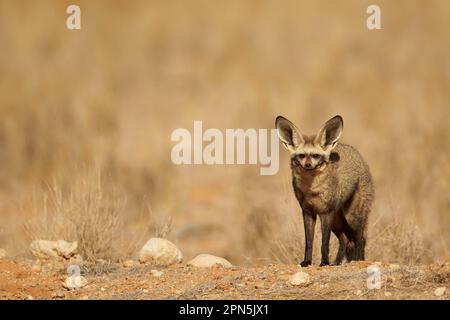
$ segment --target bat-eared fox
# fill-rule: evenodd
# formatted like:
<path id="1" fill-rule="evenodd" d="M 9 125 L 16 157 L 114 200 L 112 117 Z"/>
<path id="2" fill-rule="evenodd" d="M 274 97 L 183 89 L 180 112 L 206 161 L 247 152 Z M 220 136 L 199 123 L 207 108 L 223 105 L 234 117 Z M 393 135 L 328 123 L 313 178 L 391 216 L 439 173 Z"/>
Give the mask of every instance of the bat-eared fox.
<path id="1" fill-rule="evenodd" d="M 339 247 L 334 264 L 341 264 L 345 256 L 347 261 L 356 260 L 364 260 L 368 217 L 374 197 L 374 188 L 369 168 L 358 151 L 350 145 L 340 143 L 339 139 L 343 130 L 343 120 L 341 116 L 336 116 L 326 122 L 315 136 L 302 135 L 297 127 L 292 122 L 279 115 L 276 119 L 276 126 L 280 140 L 290 153 L 290 158 L 293 181 L 293 188 L 297 199 L 302 209 L 306 239 L 304 260 L 299 264 L 304 267 L 311 264 L 315 225 L 317 216 L 320 220 L 322 233 L 321 256 L 321 266 L 329 265 L 329 244 L 331 232 L 335 234 L 339 241 Z"/>

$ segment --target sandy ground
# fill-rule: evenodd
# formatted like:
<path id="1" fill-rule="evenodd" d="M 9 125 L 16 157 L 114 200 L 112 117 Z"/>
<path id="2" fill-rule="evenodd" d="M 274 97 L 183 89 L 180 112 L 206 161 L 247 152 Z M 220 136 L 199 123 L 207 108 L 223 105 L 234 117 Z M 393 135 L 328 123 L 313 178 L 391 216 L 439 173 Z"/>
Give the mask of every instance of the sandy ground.
<path id="1" fill-rule="evenodd" d="M 104 262 L 82 267 L 81 272 L 88 282 L 85 287 L 70 291 L 63 288 L 62 283 L 67 277 L 65 266 L 61 264 L 40 263 L 30 260 L 0 260 L 0 299 L 446 299 L 450 299 L 450 263 L 421 266 L 403 266 L 378 263 L 381 271 L 381 289 L 367 290 L 367 267 L 374 263 L 368 262 L 351 263 L 340 266 L 319 267 L 313 266 L 301 269 L 310 275 L 310 284 L 301 286 L 294 286 L 289 283 L 290 276 L 301 270 L 295 265 L 272 265 L 253 267 L 235 267 L 227 269 L 219 267 L 207 268 L 196 268 L 183 264 L 162 268 L 137 264 L 131 267 Z M 448 288 L 442 296 L 436 296 L 435 290 L 444 287 Z M 163 275 L 155 276 L 155 270 L 161 271 Z"/>

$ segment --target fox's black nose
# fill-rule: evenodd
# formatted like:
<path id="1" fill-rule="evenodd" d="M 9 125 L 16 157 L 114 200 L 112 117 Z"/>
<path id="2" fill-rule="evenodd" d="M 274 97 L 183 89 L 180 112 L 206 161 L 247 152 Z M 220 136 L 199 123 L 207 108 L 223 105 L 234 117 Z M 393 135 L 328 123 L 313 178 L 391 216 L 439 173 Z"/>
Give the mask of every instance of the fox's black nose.
<path id="1" fill-rule="evenodd" d="M 311 166 L 311 163 L 305 163 L 305 167 L 308 168 L 312 167 Z"/>

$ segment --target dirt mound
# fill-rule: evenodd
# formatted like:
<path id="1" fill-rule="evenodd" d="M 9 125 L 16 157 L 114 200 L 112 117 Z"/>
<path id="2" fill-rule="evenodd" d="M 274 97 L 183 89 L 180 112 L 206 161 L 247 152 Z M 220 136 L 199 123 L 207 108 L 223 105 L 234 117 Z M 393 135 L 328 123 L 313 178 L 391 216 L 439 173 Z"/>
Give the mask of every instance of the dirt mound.
<path id="1" fill-rule="evenodd" d="M 367 286 L 367 267 L 374 264 L 367 262 L 352 263 L 339 266 L 301 268 L 310 276 L 311 282 L 306 286 L 294 286 L 289 283 L 290 277 L 301 269 L 295 265 L 273 265 L 253 267 L 211 268 L 206 269 L 193 267 L 183 264 L 160 269 L 162 275 L 154 277 L 154 267 L 143 265 L 137 265 L 131 268 L 126 268 L 118 264 L 109 264 L 81 266 L 81 274 L 88 280 L 88 285 L 80 289 L 68 291 L 62 288 L 62 282 L 68 277 L 65 268 L 61 266 L 52 267 L 33 268 L 34 262 L 26 260 L 21 261 L 1 260 L 0 265 L 0 299 L 183 299 L 450 299 L 448 290 L 440 297 L 435 296 L 435 289 L 444 287 L 448 288 L 450 280 L 450 263 L 424 266 L 401 266 L 385 264 L 377 264 L 381 273 L 381 288 L 369 290 Z"/>

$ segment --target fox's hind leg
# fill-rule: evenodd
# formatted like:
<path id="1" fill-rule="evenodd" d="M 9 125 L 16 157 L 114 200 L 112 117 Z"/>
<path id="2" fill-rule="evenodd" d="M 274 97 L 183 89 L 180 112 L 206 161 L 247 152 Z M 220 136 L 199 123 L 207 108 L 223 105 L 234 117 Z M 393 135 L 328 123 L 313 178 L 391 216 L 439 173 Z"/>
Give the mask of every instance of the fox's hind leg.
<path id="1" fill-rule="evenodd" d="M 349 262 L 356 260 L 355 255 L 355 246 L 354 242 L 349 241 L 346 247 L 345 252 L 346 260 Z"/>
<path id="2" fill-rule="evenodd" d="M 346 250 L 348 243 L 348 241 L 344 233 L 340 231 L 337 231 L 337 233 L 334 229 L 333 232 L 339 240 L 339 246 L 337 254 L 335 260 L 333 264 L 335 265 L 339 265 L 343 263 L 342 262 L 345 256 Z"/>
<path id="3" fill-rule="evenodd" d="M 355 193 L 345 214 L 345 218 L 351 230 L 350 234 L 352 237 L 348 239 L 354 243 L 349 243 L 346 250 L 347 261 L 356 260 L 365 260 L 365 250 L 367 235 L 367 227 L 368 217 L 371 207 L 372 198 L 371 194 L 365 194 L 362 190 L 358 189 Z"/>
<path id="4" fill-rule="evenodd" d="M 350 229 L 345 219 L 342 211 L 338 211 L 334 216 L 332 227 L 332 232 L 335 234 L 339 241 L 339 246 L 337 254 L 334 263 L 334 265 L 340 265 L 345 257 L 346 251 L 348 244 L 348 240 L 345 234 L 346 229 Z"/>

